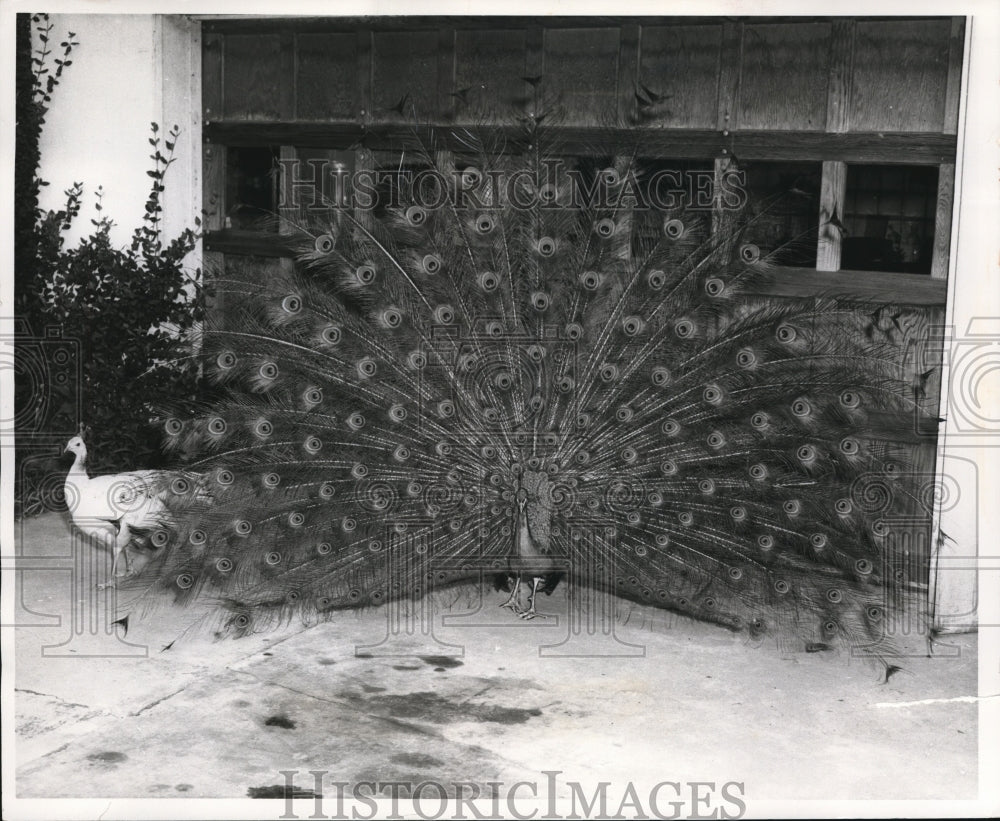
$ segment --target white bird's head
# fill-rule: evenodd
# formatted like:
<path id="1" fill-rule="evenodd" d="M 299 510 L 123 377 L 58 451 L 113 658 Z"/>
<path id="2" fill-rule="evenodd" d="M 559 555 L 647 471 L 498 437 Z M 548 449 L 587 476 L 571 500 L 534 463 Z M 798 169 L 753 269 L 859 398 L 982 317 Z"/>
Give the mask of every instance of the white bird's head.
<path id="1" fill-rule="evenodd" d="M 69 440 L 64 450 L 64 453 L 73 453 L 79 458 L 84 459 L 87 454 L 87 450 L 86 445 L 82 437 L 78 435 Z"/>

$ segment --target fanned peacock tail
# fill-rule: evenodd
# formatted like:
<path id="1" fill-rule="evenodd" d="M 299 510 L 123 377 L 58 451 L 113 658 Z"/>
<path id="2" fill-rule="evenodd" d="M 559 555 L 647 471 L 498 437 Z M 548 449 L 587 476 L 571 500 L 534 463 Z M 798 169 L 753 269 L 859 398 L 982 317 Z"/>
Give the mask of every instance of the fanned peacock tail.
<path id="1" fill-rule="evenodd" d="M 195 465 L 212 487 L 210 505 L 182 480 L 172 494 L 178 520 L 144 574 L 188 600 L 200 593 L 220 599 L 236 632 L 259 630 L 296 611 L 317 619 L 339 608 L 378 604 L 508 568 L 521 500 L 534 543 L 579 583 L 760 636 L 790 632 L 806 641 L 885 649 L 886 625 L 907 584 L 883 528 L 858 501 L 858 478 L 899 469 L 866 434 L 873 414 L 910 411 L 894 351 L 865 325 L 865 311 L 824 299 L 760 303 L 751 298 L 771 265 L 736 229 L 711 233 L 702 214 L 667 213 L 655 232 L 634 231 L 638 161 L 625 156 L 586 179 L 561 172 L 549 159 L 559 155 L 540 127 L 499 146 L 469 129 L 458 133 L 465 161 L 417 141 L 408 149 L 430 174 L 392 189 L 397 201 L 384 208 L 336 208 L 321 227 L 281 222 L 297 253 L 293 273 L 219 284 L 241 304 L 206 332 L 206 369 L 225 397 L 165 425 L 171 448 L 200 453 Z"/>

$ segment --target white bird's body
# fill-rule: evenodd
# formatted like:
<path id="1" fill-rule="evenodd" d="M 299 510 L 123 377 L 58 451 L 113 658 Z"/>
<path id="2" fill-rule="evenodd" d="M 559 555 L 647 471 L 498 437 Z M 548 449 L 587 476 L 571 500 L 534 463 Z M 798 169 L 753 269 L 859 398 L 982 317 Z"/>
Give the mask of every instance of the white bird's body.
<path id="1" fill-rule="evenodd" d="M 74 525 L 86 535 L 114 552 L 109 586 L 114 584 L 119 559 L 124 553 L 127 575 L 132 572 L 128 546 L 137 534 L 166 526 L 170 520 L 170 513 L 161 498 L 168 474 L 162 471 L 140 471 L 93 477 L 89 476 L 86 468 L 87 450 L 82 437 L 76 436 L 67 444 L 66 451 L 74 453 L 75 460 L 66 477 L 64 487 L 66 502 Z"/>

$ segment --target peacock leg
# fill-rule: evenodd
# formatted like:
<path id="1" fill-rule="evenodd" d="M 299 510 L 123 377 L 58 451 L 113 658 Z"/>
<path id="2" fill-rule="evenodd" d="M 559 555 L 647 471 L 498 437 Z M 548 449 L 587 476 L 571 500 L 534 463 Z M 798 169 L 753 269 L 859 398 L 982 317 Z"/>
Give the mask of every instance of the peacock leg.
<path id="1" fill-rule="evenodd" d="M 542 577 L 535 576 L 532 580 L 532 588 L 529 597 L 529 605 L 528 609 L 523 611 L 518 614 L 521 619 L 530 620 L 537 617 L 547 618 L 549 614 L 539 613 L 535 610 L 535 601 L 537 590 L 540 584 L 546 580 Z"/>
<path id="2" fill-rule="evenodd" d="M 521 581 L 520 574 L 515 577 L 512 593 L 506 601 L 499 605 L 501 607 L 510 607 L 513 612 L 520 615 L 522 612 L 519 605 L 519 596 Z"/>
<path id="3" fill-rule="evenodd" d="M 114 588 L 116 585 L 116 569 L 120 552 L 115 545 L 113 560 L 108 580 L 103 583 L 98 583 L 96 586 L 98 590 L 103 590 L 109 588 Z"/>

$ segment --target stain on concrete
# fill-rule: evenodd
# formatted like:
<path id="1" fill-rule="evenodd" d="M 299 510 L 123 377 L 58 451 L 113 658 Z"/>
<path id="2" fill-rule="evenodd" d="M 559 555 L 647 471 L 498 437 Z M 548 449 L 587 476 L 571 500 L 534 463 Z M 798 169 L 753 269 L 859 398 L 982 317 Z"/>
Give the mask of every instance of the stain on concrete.
<path id="1" fill-rule="evenodd" d="M 335 660 L 327 658 L 317 658 L 317 663 L 321 665 L 334 665 L 338 662 Z"/>
<path id="2" fill-rule="evenodd" d="M 471 721 L 507 724 L 523 724 L 531 718 L 542 716 L 542 711 L 537 708 L 523 708 L 505 707 L 489 704 L 477 704 L 452 701 L 436 693 L 423 691 L 408 694 L 375 696 L 368 700 L 368 705 L 378 713 L 385 712 L 395 718 L 420 720 L 435 723 L 446 723 L 458 721 Z"/>
<path id="3" fill-rule="evenodd" d="M 398 671 L 412 671 L 422 669 L 418 666 L 406 665 L 395 665 L 391 668 Z"/>
<path id="4" fill-rule="evenodd" d="M 277 784 L 268 786 L 250 787 L 247 790 L 248 797 L 254 799 L 282 799 L 290 797 L 293 798 L 323 798 L 322 794 L 318 794 L 311 790 L 297 787 L 293 785 L 290 787 L 285 784 Z"/>
<path id="5" fill-rule="evenodd" d="M 93 753 L 87 756 L 88 760 L 98 763 L 107 764 L 117 764 L 127 760 L 128 756 L 123 753 L 115 751 L 101 751 L 103 752 Z"/>
<path id="6" fill-rule="evenodd" d="M 175 790 L 179 792 L 189 792 L 194 788 L 193 785 L 186 783 L 182 783 L 175 786 Z"/>
<path id="7" fill-rule="evenodd" d="M 366 693 L 372 693 L 385 692 L 387 688 L 383 687 L 365 684 L 361 684 L 362 688 Z"/>
<path id="8" fill-rule="evenodd" d="M 453 657 L 443 656 L 421 656 L 420 659 L 426 664 L 433 667 L 451 669 L 463 666 L 464 662 Z"/>
<path id="9" fill-rule="evenodd" d="M 250 702 L 242 699 L 233 702 L 233 706 L 239 708 L 245 708 L 250 706 Z"/>
<path id="10" fill-rule="evenodd" d="M 264 722 L 266 726 L 272 726 L 284 729 L 294 729 L 296 726 L 295 722 L 282 715 L 275 715 L 270 717 Z"/>
<path id="11" fill-rule="evenodd" d="M 390 759 L 392 762 L 415 767 L 427 768 L 444 766 L 445 762 L 430 755 L 418 753 L 399 753 L 391 756 Z"/>

